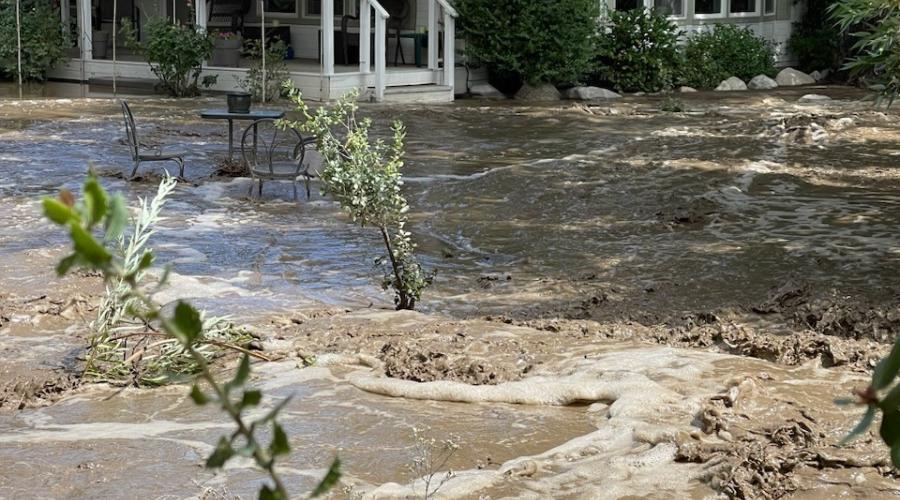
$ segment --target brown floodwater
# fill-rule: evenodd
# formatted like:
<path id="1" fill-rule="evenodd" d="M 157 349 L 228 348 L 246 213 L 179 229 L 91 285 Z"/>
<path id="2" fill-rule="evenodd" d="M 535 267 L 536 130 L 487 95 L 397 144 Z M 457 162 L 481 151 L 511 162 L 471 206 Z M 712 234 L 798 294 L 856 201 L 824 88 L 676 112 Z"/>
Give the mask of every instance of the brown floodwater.
<path id="1" fill-rule="evenodd" d="M 900 115 L 873 109 L 858 90 L 835 88 L 814 90 L 834 96 L 834 101 L 797 102 L 809 89 L 727 96 L 700 94 L 680 97 L 685 113 L 662 113 L 663 97 L 628 98 L 612 105 L 530 105 L 468 101 L 436 106 L 363 106 L 385 136 L 390 119 L 403 119 L 408 129 L 405 191 L 411 206 L 411 225 L 424 266 L 438 272 L 420 305 L 425 313 L 463 319 L 495 314 L 539 318 L 566 314 L 599 291 L 613 291 L 635 316 L 678 317 L 685 312 L 758 304 L 772 287 L 792 276 L 876 302 L 894 294 L 900 255 Z M 168 203 L 152 244 L 159 262 L 172 264 L 172 285 L 159 299 L 186 298 L 211 312 L 258 324 L 285 313 L 329 306 L 348 309 L 387 308 L 392 303 L 372 262 L 382 254 L 377 233 L 349 224 L 336 204 L 313 189 L 312 199 L 292 203 L 289 184 L 267 183 L 261 201 L 247 199 L 248 179 L 215 176 L 226 154 L 225 124 L 200 120 L 199 110 L 222 106 L 224 98 L 181 99 L 130 98 L 142 143 L 186 152 L 186 178 Z M 576 489 L 592 482 L 581 468 L 566 469 L 566 451 L 545 458 L 556 479 L 511 485 L 473 473 L 491 494 L 539 497 L 564 491 L 589 497 L 640 495 L 639 484 L 666 488 L 664 480 L 639 482 L 638 465 L 671 463 L 671 453 L 656 442 L 629 438 L 620 442 L 602 431 L 620 428 L 589 417 L 585 406 L 514 405 L 498 400 L 478 403 L 392 398 L 362 391 L 341 372 L 283 362 L 259 367 L 259 381 L 275 398 L 298 394 L 285 417 L 295 450 L 286 466 L 298 492 L 309 487 L 333 453 L 343 457 L 349 478 L 363 489 L 388 482 L 405 483 L 416 477 L 407 469 L 413 458 L 412 426 L 430 426 L 440 436 L 457 435 L 463 445 L 449 466 L 459 470 L 492 469 L 517 457 L 538 455 L 578 437 L 600 432 L 590 446 L 613 442 L 592 466 L 615 466 L 615 489 Z M 194 408 L 181 388 L 116 392 L 103 386 L 82 389 L 52 406 L 0 417 L 0 497 L 143 498 L 196 496 L 207 486 L 250 497 L 260 477 L 241 463 L 215 477 L 198 467 L 213 442 L 228 426 L 213 411 Z M 106 188 L 123 193 L 130 201 L 153 196 L 161 164 L 143 164 L 141 182 L 124 181 L 131 167 L 117 101 L 100 97 L 81 98 L 82 88 L 31 89 L 31 99 L 0 98 L 0 294 L 25 299 L 66 287 L 53 279 L 52 266 L 67 246 L 63 233 L 41 218 L 38 200 L 65 187 L 77 192 L 89 167 L 98 172 Z M 727 357 L 667 350 L 664 365 L 674 371 L 696 362 L 697 368 L 684 376 L 660 377 L 651 351 L 623 370 L 662 395 L 659 422 L 639 412 L 622 416 L 672 429 L 691 425 L 687 415 L 736 372 L 758 373 L 761 363 L 728 358 L 729 370 L 715 368 Z M 0 325 L 0 357 L 7 375 L 24 366 L 73 364 L 85 323 L 17 316 Z M 700 475 L 695 469 L 668 469 L 658 477 L 670 480 L 669 494 L 702 497 L 710 491 L 687 479 Z"/>

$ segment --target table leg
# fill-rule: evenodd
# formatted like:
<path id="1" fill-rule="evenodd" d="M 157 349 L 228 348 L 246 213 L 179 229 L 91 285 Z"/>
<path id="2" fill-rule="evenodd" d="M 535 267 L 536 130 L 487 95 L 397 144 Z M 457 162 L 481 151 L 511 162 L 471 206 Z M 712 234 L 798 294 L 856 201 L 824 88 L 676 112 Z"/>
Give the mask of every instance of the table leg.
<path id="1" fill-rule="evenodd" d="M 416 67 L 422 67 L 421 58 L 422 41 L 422 37 L 418 35 L 414 38 L 415 52 L 415 63 Z"/>
<path id="2" fill-rule="evenodd" d="M 228 136 L 229 142 L 228 153 L 228 157 L 229 161 L 233 161 L 233 121 L 230 119 L 228 119 Z"/>

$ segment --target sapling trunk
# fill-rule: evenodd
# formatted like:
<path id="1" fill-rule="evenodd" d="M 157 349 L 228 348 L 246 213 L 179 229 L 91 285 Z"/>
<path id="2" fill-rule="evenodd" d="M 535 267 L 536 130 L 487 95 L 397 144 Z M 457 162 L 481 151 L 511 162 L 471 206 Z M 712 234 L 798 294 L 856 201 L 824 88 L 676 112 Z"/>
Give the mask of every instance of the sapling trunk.
<path id="1" fill-rule="evenodd" d="M 397 261 L 394 252 L 390 236 L 386 228 L 382 226 L 379 228 L 383 237 L 394 274 L 395 284 L 395 289 L 398 295 L 396 310 L 413 310 L 415 307 L 415 299 L 409 295 L 404 286 L 402 277 L 403 273 L 402 267 Z"/>

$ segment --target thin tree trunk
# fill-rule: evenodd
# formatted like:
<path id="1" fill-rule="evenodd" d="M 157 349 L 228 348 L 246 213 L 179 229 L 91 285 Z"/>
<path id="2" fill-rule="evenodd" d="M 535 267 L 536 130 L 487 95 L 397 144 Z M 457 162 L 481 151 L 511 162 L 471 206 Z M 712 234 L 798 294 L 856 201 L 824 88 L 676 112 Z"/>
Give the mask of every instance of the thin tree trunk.
<path id="1" fill-rule="evenodd" d="M 22 60 L 21 26 L 20 13 L 20 0 L 16 0 L 16 24 L 17 46 L 18 83 L 18 95 L 21 100 L 23 96 Z"/>
<path id="2" fill-rule="evenodd" d="M 265 11 L 264 0 L 260 0 L 261 24 L 261 47 L 262 69 L 261 102 L 267 102 L 266 95 L 267 80 L 266 69 L 266 48 L 265 25 Z"/>
<path id="3" fill-rule="evenodd" d="M 415 308 L 415 301 L 403 288 L 402 274 L 393 252 L 392 243 L 389 235 L 385 227 L 379 227 L 387 249 L 396 282 L 396 291 L 399 297 L 396 309 L 400 310 L 404 309 L 411 310 Z"/>
<path id="4" fill-rule="evenodd" d="M 118 0 L 113 0 L 113 16 L 112 49 L 113 71 L 112 84 L 114 96 L 117 96 L 117 54 L 116 50 L 118 17 L 117 16 L 117 8 Z"/>

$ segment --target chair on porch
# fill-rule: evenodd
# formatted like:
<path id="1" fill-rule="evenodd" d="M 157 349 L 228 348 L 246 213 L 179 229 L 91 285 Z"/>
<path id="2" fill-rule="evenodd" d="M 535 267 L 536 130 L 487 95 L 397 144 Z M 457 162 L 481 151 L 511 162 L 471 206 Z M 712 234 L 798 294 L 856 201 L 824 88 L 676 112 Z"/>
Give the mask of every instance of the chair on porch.
<path id="1" fill-rule="evenodd" d="M 409 15 L 410 11 L 410 7 L 409 0 L 379 0 L 379 3 L 383 6 L 390 16 L 386 26 L 389 36 L 392 31 L 396 40 L 396 45 L 394 57 L 394 65 L 397 66 L 398 55 L 404 64 L 406 63 L 401 42 L 401 29 L 404 22 Z M 348 48 L 352 33 L 349 33 L 349 24 L 351 20 L 359 21 L 360 15 L 343 15 L 341 22 L 341 33 L 342 59 L 339 64 L 351 64 L 350 52 Z M 357 35 L 357 45 L 354 46 L 359 48 L 359 35 Z M 371 25 L 374 26 L 374 20 Z"/>
<path id="2" fill-rule="evenodd" d="M 230 21 L 230 29 L 235 32 L 242 31 L 244 27 L 244 18 L 249 13 L 251 5 L 251 0 L 211 0 L 211 5 L 208 12 L 208 21 L 219 21 L 226 20 Z M 207 0 L 198 0 L 202 2 Z"/>
<path id="3" fill-rule="evenodd" d="M 134 178 L 141 163 L 144 162 L 152 162 L 171 161 L 178 164 L 179 168 L 179 178 L 184 178 L 184 162 L 182 153 L 172 153 L 164 154 L 160 151 L 155 154 L 142 154 L 140 150 L 140 143 L 137 137 L 135 122 L 130 107 L 126 101 L 122 99 L 121 104 L 125 125 L 127 141 L 131 152 L 134 165 L 133 169 L 129 178 Z"/>
<path id="4" fill-rule="evenodd" d="M 250 173 L 253 181 L 258 182 L 258 197 L 261 197 L 263 182 L 267 180 L 291 180 L 293 189 L 293 199 L 297 201 L 297 180 L 303 176 L 308 200 L 310 197 L 310 181 L 314 176 L 309 170 L 309 165 L 304 165 L 306 148 L 315 144 L 315 138 L 303 138 L 296 129 L 281 127 L 274 119 L 263 119 L 252 122 L 243 133 L 241 143 L 242 158 Z M 248 195 L 252 195 L 253 183 L 251 183 Z"/>

